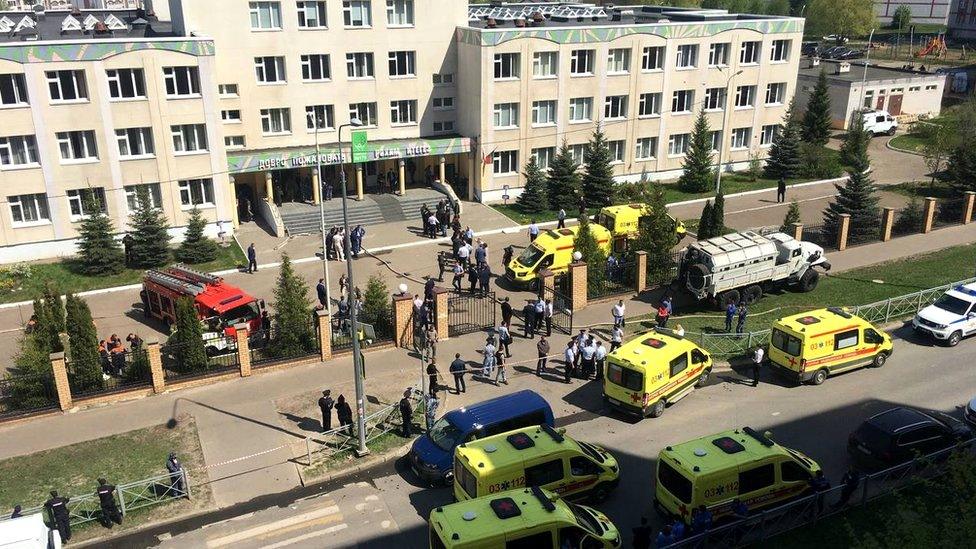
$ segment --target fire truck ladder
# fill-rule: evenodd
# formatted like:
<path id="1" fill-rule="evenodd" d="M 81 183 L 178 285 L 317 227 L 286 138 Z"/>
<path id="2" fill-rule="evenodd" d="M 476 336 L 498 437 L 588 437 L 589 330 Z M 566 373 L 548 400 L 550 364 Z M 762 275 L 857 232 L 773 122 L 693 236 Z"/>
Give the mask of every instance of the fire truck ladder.
<path id="1" fill-rule="evenodd" d="M 197 284 L 204 285 L 211 285 L 218 284 L 222 281 L 221 277 L 200 271 L 189 267 L 183 264 L 177 264 L 167 269 L 167 272 Z"/>
<path id="2" fill-rule="evenodd" d="M 177 292 L 183 293 L 195 296 L 206 291 L 205 285 L 186 281 L 157 270 L 148 270 L 145 277 L 150 281 L 161 285 Z"/>

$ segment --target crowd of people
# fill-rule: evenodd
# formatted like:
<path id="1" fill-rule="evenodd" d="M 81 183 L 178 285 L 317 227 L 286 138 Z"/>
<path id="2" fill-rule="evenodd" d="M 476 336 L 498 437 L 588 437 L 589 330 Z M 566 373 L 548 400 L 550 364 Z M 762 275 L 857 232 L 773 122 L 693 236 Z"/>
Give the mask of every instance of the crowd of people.
<path id="1" fill-rule="evenodd" d="M 117 334 L 113 334 L 106 340 L 100 340 L 98 344 L 98 350 L 101 368 L 106 379 L 111 376 L 122 376 L 125 370 L 127 353 L 141 351 L 144 345 L 144 342 L 141 337 L 134 333 L 130 333 L 125 337 L 125 344 Z"/>

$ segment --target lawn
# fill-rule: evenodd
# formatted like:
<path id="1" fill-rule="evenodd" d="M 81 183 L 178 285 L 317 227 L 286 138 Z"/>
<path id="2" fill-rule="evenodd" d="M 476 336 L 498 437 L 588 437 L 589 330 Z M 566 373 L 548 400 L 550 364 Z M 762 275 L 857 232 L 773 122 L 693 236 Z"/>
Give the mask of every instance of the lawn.
<path id="1" fill-rule="evenodd" d="M 73 259 L 64 259 L 55 262 L 43 263 L 19 264 L 0 270 L 0 303 L 6 303 L 31 300 L 43 291 L 45 284 L 51 284 L 60 291 L 80 292 L 141 282 L 144 270 L 128 269 L 117 275 L 95 277 L 79 274 L 72 270 Z M 233 243 L 229 246 L 219 248 L 219 256 L 213 261 L 193 266 L 204 271 L 215 271 L 233 268 L 244 264 L 245 258 L 239 246 Z"/>
<path id="2" fill-rule="evenodd" d="M 940 180 L 935 181 L 919 182 L 908 182 L 890 186 L 886 186 L 883 190 L 894 192 L 909 197 L 915 196 L 921 198 L 927 197 L 942 198 L 960 198 L 956 192 L 947 182 Z"/>
<path id="3" fill-rule="evenodd" d="M 919 134 L 909 133 L 894 137 L 889 141 L 889 145 L 893 148 L 911 152 L 922 152 L 926 142 L 924 138 Z"/>

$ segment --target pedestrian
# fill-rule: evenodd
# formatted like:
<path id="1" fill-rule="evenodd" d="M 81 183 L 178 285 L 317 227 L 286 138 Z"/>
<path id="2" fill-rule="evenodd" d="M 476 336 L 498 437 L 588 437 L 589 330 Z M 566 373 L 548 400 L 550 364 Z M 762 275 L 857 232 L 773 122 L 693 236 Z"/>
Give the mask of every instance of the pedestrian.
<path id="1" fill-rule="evenodd" d="M 170 452 L 166 463 L 166 467 L 170 477 L 170 488 L 172 497 L 187 497 L 184 480 L 184 472 L 181 464 L 175 452 Z"/>
<path id="2" fill-rule="evenodd" d="M 675 543 L 679 542 L 685 535 L 686 528 L 682 519 L 678 518 L 671 524 L 672 537 Z"/>
<path id="3" fill-rule="evenodd" d="M 437 237 L 437 232 L 439 224 L 437 219 L 436 214 L 432 213 L 427 217 L 427 223 L 426 227 L 427 231 L 427 236 L 432 239 Z"/>
<path id="4" fill-rule="evenodd" d="M 667 547 L 673 544 L 674 542 L 671 531 L 671 525 L 665 525 L 658 535 L 656 539 L 656 548 L 662 548 Z"/>
<path id="5" fill-rule="evenodd" d="M 486 243 L 481 243 L 475 250 L 475 258 L 477 265 L 486 264 L 488 259 L 488 252 Z"/>
<path id="6" fill-rule="evenodd" d="M 567 343 L 567 346 L 564 352 L 565 365 L 564 378 L 565 383 L 570 383 L 572 372 L 574 368 L 574 362 L 576 359 L 576 354 L 573 339 Z"/>
<path id="7" fill-rule="evenodd" d="M 503 265 L 502 264 L 503 269 L 507 267 L 511 262 L 514 254 L 514 250 L 511 245 L 504 248 L 503 257 L 502 261 Z"/>
<path id="8" fill-rule="evenodd" d="M 101 511 L 100 520 L 101 524 L 107 528 L 111 528 L 113 523 L 120 525 L 122 524 L 122 516 L 117 505 L 115 498 L 116 486 L 108 484 L 104 478 L 97 479 L 98 485 L 96 489 L 96 494 L 98 498 Z"/>
<path id="9" fill-rule="evenodd" d="M 818 514 L 822 514 L 824 503 L 823 501 L 825 492 L 830 489 L 830 483 L 826 478 L 822 470 L 818 470 L 809 482 L 810 487 L 817 493 L 817 500 Z"/>
<path id="10" fill-rule="evenodd" d="M 412 403 L 410 399 L 411 393 L 411 389 L 406 389 L 399 403 L 399 409 L 401 416 L 401 433 L 404 438 L 411 438 L 411 423 L 413 411 Z"/>
<path id="11" fill-rule="evenodd" d="M 757 387 L 759 382 L 760 369 L 764 356 L 764 351 L 761 346 L 757 346 L 753 353 L 751 370 L 752 368 L 753 387 Z"/>
<path id="12" fill-rule="evenodd" d="M 123 237 L 122 241 L 124 249 L 124 263 L 126 267 L 131 266 L 132 260 L 132 246 L 134 242 L 134 237 L 128 233 Z"/>
<path id="13" fill-rule="evenodd" d="M 500 308 L 501 310 L 502 322 L 510 327 L 513 314 L 513 310 L 508 297 L 507 296 L 503 298 Z"/>
<path id="14" fill-rule="evenodd" d="M 352 418 L 352 411 L 350 405 L 345 401 L 344 395 L 340 394 L 335 404 L 337 418 L 338 418 L 341 428 L 345 428 L 345 431 L 348 437 L 353 437 Z"/>
<path id="15" fill-rule="evenodd" d="M 324 278 L 320 278 L 316 287 L 317 297 L 319 302 L 323 308 L 328 307 L 327 290 Z"/>
<path id="16" fill-rule="evenodd" d="M 429 393 L 434 396 L 438 388 L 438 382 L 439 374 L 438 372 L 435 358 L 431 357 L 430 361 L 427 366 L 426 371 L 428 378 Z"/>
<path id="17" fill-rule="evenodd" d="M 860 472 L 852 465 L 850 465 L 848 470 L 841 479 L 842 486 L 843 486 L 839 501 L 832 507 L 836 509 L 840 508 L 846 505 L 860 484 L 861 476 Z"/>
<path id="18" fill-rule="evenodd" d="M 460 261 L 456 261 L 453 270 L 453 276 L 452 285 L 456 292 L 460 293 L 462 288 L 464 269 Z"/>
<path id="19" fill-rule="evenodd" d="M 13 508 L 12 512 L 9 518 L 14 519 L 19 518 L 23 516 L 22 511 L 22 507 L 19 503 L 13 507 Z"/>
<path id="20" fill-rule="evenodd" d="M 261 328 L 263 333 L 264 339 L 264 343 L 266 344 L 270 341 L 271 335 L 272 321 L 269 313 L 266 309 L 262 310 L 261 317 Z"/>
<path id="21" fill-rule="evenodd" d="M 586 345 L 586 330 L 580 330 L 580 333 L 576 336 L 575 341 L 575 350 L 576 352 L 574 360 L 574 368 L 579 368 L 582 355 L 581 351 Z"/>
<path id="22" fill-rule="evenodd" d="M 736 520 L 743 520 L 748 518 L 749 514 L 749 510 L 747 505 L 738 498 L 735 498 L 732 503 L 731 509 L 732 515 Z"/>
<path id="23" fill-rule="evenodd" d="M 324 190 L 325 200 L 330 201 L 333 199 L 334 185 L 330 179 L 326 178 L 324 184 Z"/>
<path id="24" fill-rule="evenodd" d="M 331 396 L 331 390 L 323 390 L 323 396 L 319 398 L 318 403 L 321 412 L 322 420 L 323 433 L 330 431 L 332 428 L 332 413 L 335 403 Z"/>
<path id="25" fill-rule="evenodd" d="M 732 333 L 732 326 L 733 320 L 737 313 L 737 309 L 736 305 L 734 301 L 730 301 L 727 306 L 725 312 L 725 333 Z"/>
<path id="26" fill-rule="evenodd" d="M 353 257 L 357 259 L 362 247 L 362 243 L 366 233 L 365 228 L 360 224 L 354 228 L 350 235 Z"/>
<path id="27" fill-rule="evenodd" d="M 71 537 L 70 520 L 70 516 L 67 505 L 70 498 L 60 497 L 57 491 L 50 491 L 50 499 L 45 502 L 44 506 L 48 511 L 52 522 L 56 525 L 62 544 L 66 544 Z"/>
<path id="28" fill-rule="evenodd" d="M 248 262 L 247 273 L 251 274 L 252 273 L 257 271 L 258 264 L 257 266 L 256 252 L 254 243 L 251 243 L 247 249 L 247 254 Z"/>
<path id="29" fill-rule="evenodd" d="M 609 351 L 611 353 L 615 351 L 618 348 L 622 346 L 623 333 L 623 329 L 620 325 L 613 328 L 611 336 L 611 345 Z"/>
<path id="30" fill-rule="evenodd" d="M 482 296 L 487 296 L 489 292 L 490 288 L 491 271 L 489 265 L 485 262 L 480 264 L 478 276 Z"/>
<path id="31" fill-rule="evenodd" d="M 534 301 L 534 308 L 535 332 L 541 332 L 542 327 L 545 319 L 546 309 L 544 300 L 540 297 Z"/>
<path id="32" fill-rule="evenodd" d="M 777 183 L 777 203 L 785 202 L 786 186 L 786 182 L 784 177 L 780 176 Z"/>
<path id="33" fill-rule="evenodd" d="M 603 342 L 601 341 L 596 344 L 595 358 L 596 372 L 596 379 L 602 379 L 606 361 L 607 351 L 606 347 L 603 346 Z"/>
<path id="34" fill-rule="evenodd" d="M 748 312 L 745 302 L 740 302 L 738 306 L 738 317 L 736 327 L 736 333 L 740 334 L 744 331 L 746 323 Z"/>
<path id="35" fill-rule="evenodd" d="M 454 361 L 450 364 L 449 369 L 454 378 L 455 390 L 455 394 L 458 394 L 466 392 L 466 385 L 464 377 L 466 369 L 466 362 L 460 358 L 460 353 L 456 353 Z"/>
<path id="36" fill-rule="evenodd" d="M 504 350 L 507 357 L 512 357 L 509 346 L 512 340 L 508 326 L 502 322 L 496 330 L 498 334 L 499 346 L 499 351 Z"/>
<path id="37" fill-rule="evenodd" d="M 340 229 L 333 235 L 334 246 L 336 253 L 336 258 L 340 261 L 345 261 L 345 256 L 344 241 L 345 235 L 342 229 Z"/>
<path id="38" fill-rule="evenodd" d="M 536 346 L 538 358 L 536 372 L 537 376 L 541 377 L 546 370 L 547 362 L 550 351 L 550 346 L 549 342 L 546 338 L 546 336 L 540 336 L 540 339 Z"/>
<path id="39" fill-rule="evenodd" d="M 536 325 L 535 316 L 535 306 L 531 300 L 527 300 L 523 310 L 524 321 L 523 323 L 524 337 L 534 339 L 535 325 Z"/>
<path id="40" fill-rule="evenodd" d="M 562 207 L 557 214 L 557 229 L 565 228 L 566 212 Z"/>
<path id="41" fill-rule="evenodd" d="M 479 274 L 477 268 L 473 265 L 469 266 L 468 279 L 470 286 L 469 290 L 472 295 L 476 294 L 477 289 L 477 285 L 479 280 Z"/>
<path id="42" fill-rule="evenodd" d="M 589 343 L 593 341 L 591 337 L 586 344 L 580 349 L 581 359 L 581 378 L 588 380 L 595 370 L 595 366 L 596 346 Z"/>
<path id="43" fill-rule="evenodd" d="M 425 419 L 427 430 L 429 433 L 435 422 L 437 412 L 440 402 L 435 393 L 426 397 L 425 404 Z"/>
<path id="44" fill-rule="evenodd" d="M 338 284 L 340 291 L 340 296 L 345 296 L 348 289 L 349 284 L 348 282 L 348 278 L 346 274 L 343 274 L 339 276 Z"/>
<path id="45" fill-rule="evenodd" d="M 430 323 L 427 327 L 425 337 L 426 349 L 426 353 L 430 360 L 434 360 L 436 358 L 437 344 L 439 341 L 439 337 L 434 324 Z"/>
<path id="46" fill-rule="evenodd" d="M 506 373 L 505 358 L 500 349 L 495 354 L 496 371 L 494 383 L 497 387 L 501 383 L 508 385 Z"/>
<path id="47" fill-rule="evenodd" d="M 533 219 L 528 227 L 528 231 L 530 243 L 534 241 L 538 236 L 539 232 L 539 228 L 537 224 L 536 225 L 536 220 Z"/>
<path id="48" fill-rule="evenodd" d="M 587 211 L 587 205 L 585 197 L 582 195 L 580 195 L 578 201 L 579 218 L 583 218 L 586 217 Z"/>
<path id="49" fill-rule="evenodd" d="M 625 326 L 625 315 L 626 307 L 622 299 L 612 307 L 612 314 L 614 322 L 614 327 L 621 326 Z"/>
<path id="50" fill-rule="evenodd" d="M 547 337 L 551 337 L 552 333 L 552 325 L 554 313 L 554 307 L 552 299 L 548 299 L 545 303 L 545 317 L 546 333 Z"/>
<path id="51" fill-rule="evenodd" d="M 640 518 L 640 526 L 632 528 L 633 536 L 633 549 L 650 549 L 651 545 L 651 529 L 648 525 L 648 520 L 645 516 Z"/>
<path id="52" fill-rule="evenodd" d="M 665 295 L 662 300 L 662 304 L 667 312 L 667 317 L 670 318 L 673 314 L 673 310 L 672 299 L 669 295 Z"/>
<path id="53" fill-rule="evenodd" d="M 692 524 L 693 534 L 697 535 L 706 532 L 712 527 L 713 519 L 712 513 L 707 508 L 705 505 L 701 505 L 693 510 L 692 519 Z"/>
<path id="54" fill-rule="evenodd" d="M 469 263 L 470 250 L 466 242 L 465 244 L 460 245 L 457 252 L 457 259 L 463 266 L 467 267 Z"/>
<path id="55" fill-rule="evenodd" d="M 495 366 L 495 356 L 496 348 L 491 337 L 487 339 L 483 352 L 482 377 L 490 379 Z"/>

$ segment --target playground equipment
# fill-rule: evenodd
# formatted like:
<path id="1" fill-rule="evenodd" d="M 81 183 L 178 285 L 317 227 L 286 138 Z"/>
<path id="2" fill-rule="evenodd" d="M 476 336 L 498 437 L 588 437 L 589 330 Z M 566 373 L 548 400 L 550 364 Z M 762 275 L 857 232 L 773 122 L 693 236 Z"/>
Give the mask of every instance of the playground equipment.
<path id="1" fill-rule="evenodd" d="M 948 50 L 944 36 L 940 34 L 930 39 L 928 43 L 917 52 L 915 54 L 916 57 L 924 57 L 933 54 L 938 58 L 941 58 L 946 56 Z"/>

